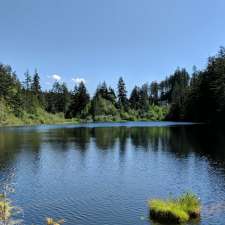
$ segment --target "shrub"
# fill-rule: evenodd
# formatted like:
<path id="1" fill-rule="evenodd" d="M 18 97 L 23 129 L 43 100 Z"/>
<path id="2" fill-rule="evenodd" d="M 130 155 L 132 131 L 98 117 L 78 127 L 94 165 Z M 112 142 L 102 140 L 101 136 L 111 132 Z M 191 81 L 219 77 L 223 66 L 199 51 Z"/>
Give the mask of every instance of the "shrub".
<path id="1" fill-rule="evenodd" d="M 145 117 L 151 120 L 156 120 L 160 121 L 161 120 L 165 120 L 165 118 L 168 113 L 168 108 L 166 106 L 162 106 L 152 105 L 148 107 L 150 108 L 149 109 L 148 112 L 144 113 L 146 114 Z"/>

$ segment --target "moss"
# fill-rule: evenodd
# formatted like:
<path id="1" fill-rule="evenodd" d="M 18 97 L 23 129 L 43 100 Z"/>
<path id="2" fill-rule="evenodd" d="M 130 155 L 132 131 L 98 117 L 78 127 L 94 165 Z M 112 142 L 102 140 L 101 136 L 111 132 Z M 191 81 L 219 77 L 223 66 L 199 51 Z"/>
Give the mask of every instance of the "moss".
<path id="1" fill-rule="evenodd" d="M 166 222 L 181 223 L 186 222 L 191 219 L 199 217 L 201 208 L 200 202 L 197 196 L 191 193 L 186 193 L 177 198 L 172 198 L 167 200 L 155 199 L 149 201 L 150 215 L 150 217 L 154 220 L 156 220 Z"/>

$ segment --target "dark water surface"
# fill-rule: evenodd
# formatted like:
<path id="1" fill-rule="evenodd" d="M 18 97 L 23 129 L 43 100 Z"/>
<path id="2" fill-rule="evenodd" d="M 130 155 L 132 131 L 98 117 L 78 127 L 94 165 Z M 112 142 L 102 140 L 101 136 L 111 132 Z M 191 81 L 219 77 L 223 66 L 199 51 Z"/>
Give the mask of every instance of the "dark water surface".
<path id="1" fill-rule="evenodd" d="M 199 125 L 182 124 L 159 122 L 134 122 L 132 123 L 111 123 L 88 124 L 80 126 L 67 125 L 59 126 L 40 126 L 34 127 L 0 128 L 0 184 L 6 182 L 13 185 L 16 191 L 11 196 L 13 202 L 24 210 L 24 221 L 26 225 L 33 223 L 37 225 L 42 224 L 45 217 L 64 218 L 69 225 L 156 225 L 148 219 L 147 199 L 155 197 L 167 197 L 172 194 L 176 196 L 184 191 L 191 190 L 199 195 L 203 204 L 202 220 L 194 224 L 205 225 L 225 225 L 225 133 L 215 128 Z"/>

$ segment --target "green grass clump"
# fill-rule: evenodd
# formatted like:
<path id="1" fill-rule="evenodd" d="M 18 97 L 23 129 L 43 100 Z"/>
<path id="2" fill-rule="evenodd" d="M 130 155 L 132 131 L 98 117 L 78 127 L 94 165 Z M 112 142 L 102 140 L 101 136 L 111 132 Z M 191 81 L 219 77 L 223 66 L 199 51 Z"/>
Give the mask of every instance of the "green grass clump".
<path id="1" fill-rule="evenodd" d="M 191 219 L 192 218 L 196 218 L 200 216 L 200 212 L 201 208 L 200 199 L 194 194 L 190 193 L 186 193 L 182 195 L 177 199 L 178 203 L 185 212 L 187 212 Z"/>
<path id="2" fill-rule="evenodd" d="M 182 223 L 194 218 L 198 218 L 200 215 L 201 206 L 199 198 L 194 194 L 190 193 L 186 193 L 177 198 L 172 198 L 165 200 L 158 199 L 154 199 L 149 201 L 150 215 L 152 219 L 158 220 L 164 222 Z"/>

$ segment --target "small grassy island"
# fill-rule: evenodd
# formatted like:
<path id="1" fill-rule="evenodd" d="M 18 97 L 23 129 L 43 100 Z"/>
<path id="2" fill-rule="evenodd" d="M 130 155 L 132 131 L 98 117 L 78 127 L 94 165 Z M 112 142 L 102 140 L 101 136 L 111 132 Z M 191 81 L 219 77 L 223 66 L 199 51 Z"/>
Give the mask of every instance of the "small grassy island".
<path id="1" fill-rule="evenodd" d="M 200 200 L 195 194 L 189 193 L 184 193 L 184 194 L 177 198 L 172 198 L 165 200 L 157 199 L 153 199 L 149 201 L 150 215 L 151 219 L 156 220 L 161 222 L 165 222 L 170 223 L 170 222 L 179 224 L 185 222 L 189 221 L 191 219 L 195 219 L 200 217 L 201 205 Z"/>

